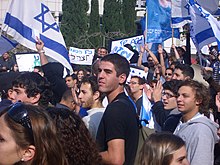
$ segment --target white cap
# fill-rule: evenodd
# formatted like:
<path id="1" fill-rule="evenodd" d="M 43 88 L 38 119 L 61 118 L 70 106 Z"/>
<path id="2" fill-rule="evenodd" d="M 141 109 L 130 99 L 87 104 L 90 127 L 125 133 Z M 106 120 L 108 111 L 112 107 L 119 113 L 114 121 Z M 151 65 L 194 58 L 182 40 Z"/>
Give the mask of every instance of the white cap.
<path id="1" fill-rule="evenodd" d="M 201 50 L 202 54 L 207 55 L 209 55 L 209 51 L 210 53 L 208 46 L 206 44 Z"/>

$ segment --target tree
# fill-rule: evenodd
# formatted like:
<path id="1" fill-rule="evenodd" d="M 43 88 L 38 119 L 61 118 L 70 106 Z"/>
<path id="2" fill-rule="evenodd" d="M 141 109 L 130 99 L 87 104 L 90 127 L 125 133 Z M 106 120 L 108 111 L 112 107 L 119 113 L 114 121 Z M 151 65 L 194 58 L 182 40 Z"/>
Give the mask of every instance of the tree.
<path id="1" fill-rule="evenodd" d="M 122 14 L 122 1 L 120 0 L 105 0 L 104 5 L 103 21 L 103 25 L 106 33 L 113 32 L 121 32 L 123 33 L 125 28 L 124 27 L 124 22 Z"/>
<path id="2" fill-rule="evenodd" d="M 91 34 L 100 32 L 100 22 L 99 11 L 99 7 L 98 0 L 91 0 L 91 11 L 90 15 L 89 19 L 90 17 L 89 29 L 88 33 Z M 95 48 L 101 45 L 100 41 L 100 37 L 102 36 L 94 36 L 90 38 L 90 41 L 93 48 Z"/>
<path id="3" fill-rule="evenodd" d="M 61 23 L 61 30 L 65 41 L 67 46 L 78 46 L 74 44 L 77 43 L 77 39 L 82 35 L 84 35 L 86 34 L 88 30 L 87 23 L 88 23 L 87 12 L 89 7 L 88 0 L 63 0 L 62 9 L 63 9 L 63 13 Z"/>
<path id="4" fill-rule="evenodd" d="M 122 10 L 124 22 L 125 32 L 126 34 L 127 32 L 128 36 L 133 36 L 136 32 L 136 28 L 135 24 L 136 14 L 135 8 L 136 4 L 136 0 L 123 0 L 123 5 Z"/>

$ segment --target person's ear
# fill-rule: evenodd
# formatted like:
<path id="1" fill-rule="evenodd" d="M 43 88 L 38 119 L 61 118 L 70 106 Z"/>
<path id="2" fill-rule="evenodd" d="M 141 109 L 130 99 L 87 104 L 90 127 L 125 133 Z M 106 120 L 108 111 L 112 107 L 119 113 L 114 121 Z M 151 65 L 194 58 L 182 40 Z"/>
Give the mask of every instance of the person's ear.
<path id="1" fill-rule="evenodd" d="M 124 84 L 127 78 L 126 74 L 124 73 L 122 73 L 119 77 L 119 84 L 122 84 L 120 85 Z"/>
<path id="2" fill-rule="evenodd" d="M 23 151 L 23 155 L 22 156 L 21 161 L 26 162 L 32 160 L 34 158 L 36 150 L 35 152 L 36 149 L 35 146 L 31 145 L 29 146 L 28 147 L 28 148 Z"/>
<path id="3" fill-rule="evenodd" d="M 13 94 L 13 90 L 11 89 L 9 89 L 7 93 L 7 95 L 10 100 L 14 100 L 15 99 Z"/>
<path id="4" fill-rule="evenodd" d="M 198 99 L 197 101 L 196 99 L 196 105 L 198 106 L 202 103 L 202 99 Z"/>
<path id="5" fill-rule="evenodd" d="M 35 96 L 31 97 L 31 103 L 34 104 L 38 103 L 40 99 L 40 93 L 36 94 Z"/>
<path id="6" fill-rule="evenodd" d="M 100 92 L 99 91 L 95 91 L 93 95 L 94 100 L 95 100 L 99 99 L 100 95 Z"/>

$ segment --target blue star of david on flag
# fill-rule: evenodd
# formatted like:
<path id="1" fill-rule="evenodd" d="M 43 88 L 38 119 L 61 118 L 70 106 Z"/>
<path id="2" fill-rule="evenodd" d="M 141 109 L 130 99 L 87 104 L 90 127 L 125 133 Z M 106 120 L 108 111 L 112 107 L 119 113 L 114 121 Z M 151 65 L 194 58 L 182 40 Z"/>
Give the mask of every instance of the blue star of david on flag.
<path id="1" fill-rule="evenodd" d="M 45 21 L 45 15 L 50 12 L 48 7 L 41 3 L 41 13 L 33 18 L 35 19 L 41 23 L 42 23 L 42 31 L 43 33 L 48 30 L 51 29 L 55 30 L 55 31 L 59 32 L 59 28 L 56 22 L 55 22 L 51 24 L 50 24 L 46 22 Z"/>

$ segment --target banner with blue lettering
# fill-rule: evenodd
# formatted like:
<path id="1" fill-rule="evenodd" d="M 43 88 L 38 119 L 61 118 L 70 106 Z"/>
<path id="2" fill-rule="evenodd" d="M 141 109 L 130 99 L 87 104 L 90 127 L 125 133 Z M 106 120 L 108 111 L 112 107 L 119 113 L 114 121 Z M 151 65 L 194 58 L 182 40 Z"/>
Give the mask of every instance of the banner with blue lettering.
<path id="1" fill-rule="evenodd" d="M 69 54 L 70 62 L 74 64 L 83 65 L 92 65 L 92 63 L 93 57 L 95 53 L 95 49 L 81 49 L 73 47 L 70 47 L 69 52 Z"/>
<path id="2" fill-rule="evenodd" d="M 133 48 L 134 49 L 138 51 L 140 50 L 140 45 L 143 45 L 144 41 L 144 36 L 142 35 L 138 35 L 140 36 L 137 36 L 126 38 L 115 40 L 111 42 L 111 52 L 114 52 L 114 50 L 120 50 L 122 46 L 123 48 L 125 44 L 130 44 Z"/>

